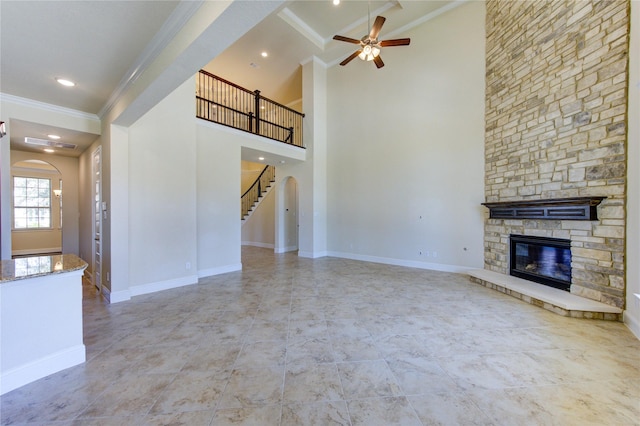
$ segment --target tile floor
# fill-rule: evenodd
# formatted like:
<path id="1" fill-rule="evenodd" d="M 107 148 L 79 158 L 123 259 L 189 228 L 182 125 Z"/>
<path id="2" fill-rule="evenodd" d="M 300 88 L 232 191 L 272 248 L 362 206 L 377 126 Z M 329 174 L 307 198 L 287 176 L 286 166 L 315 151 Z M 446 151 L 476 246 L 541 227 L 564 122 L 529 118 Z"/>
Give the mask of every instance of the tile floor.
<path id="1" fill-rule="evenodd" d="M 469 282 L 467 276 L 331 258 L 303 259 L 293 254 L 275 255 L 271 250 L 247 247 L 243 248 L 244 271 L 203 279 L 200 284 L 137 297 L 129 301 L 108 306 L 86 285 L 84 310 L 87 362 L 15 390 L 0 398 L 2 424 L 75 425 L 434 425 L 631 425 L 640 423 L 640 343 L 622 323 L 564 318 Z"/>

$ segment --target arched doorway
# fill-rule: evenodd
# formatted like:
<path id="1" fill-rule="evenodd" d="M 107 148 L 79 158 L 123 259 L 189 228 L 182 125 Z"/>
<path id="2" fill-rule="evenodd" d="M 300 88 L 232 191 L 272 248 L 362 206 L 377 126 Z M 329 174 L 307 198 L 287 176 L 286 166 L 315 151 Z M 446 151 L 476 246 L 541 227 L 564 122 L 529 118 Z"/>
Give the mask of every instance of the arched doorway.
<path id="1" fill-rule="evenodd" d="M 63 195 L 62 174 L 57 168 L 48 162 L 36 159 L 25 159 L 14 163 L 11 168 L 11 201 L 12 257 L 45 254 L 62 253 L 62 239 Z"/>

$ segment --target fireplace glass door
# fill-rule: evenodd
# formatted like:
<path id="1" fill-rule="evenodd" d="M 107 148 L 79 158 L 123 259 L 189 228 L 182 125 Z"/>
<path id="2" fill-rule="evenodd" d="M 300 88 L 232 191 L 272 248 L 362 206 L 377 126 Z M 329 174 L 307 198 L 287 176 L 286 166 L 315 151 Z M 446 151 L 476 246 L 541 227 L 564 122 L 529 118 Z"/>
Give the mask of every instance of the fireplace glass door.
<path id="1" fill-rule="evenodd" d="M 511 256 L 510 271 L 511 275 L 564 290 L 569 291 L 571 282 L 571 244 L 569 240 L 515 235 L 510 235 L 511 242 L 510 246 Z"/>

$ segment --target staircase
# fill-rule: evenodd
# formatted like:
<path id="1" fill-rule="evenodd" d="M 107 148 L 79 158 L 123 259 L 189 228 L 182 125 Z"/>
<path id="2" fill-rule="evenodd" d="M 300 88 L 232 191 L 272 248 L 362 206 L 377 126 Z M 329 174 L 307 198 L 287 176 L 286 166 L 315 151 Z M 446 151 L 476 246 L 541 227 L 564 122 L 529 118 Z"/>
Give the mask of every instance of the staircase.
<path id="1" fill-rule="evenodd" d="M 271 187 L 271 186 L 275 181 L 275 167 L 273 166 L 267 165 L 252 185 L 241 197 L 241 220 L 244 221 L 250 216 L 259 202 Z"/>

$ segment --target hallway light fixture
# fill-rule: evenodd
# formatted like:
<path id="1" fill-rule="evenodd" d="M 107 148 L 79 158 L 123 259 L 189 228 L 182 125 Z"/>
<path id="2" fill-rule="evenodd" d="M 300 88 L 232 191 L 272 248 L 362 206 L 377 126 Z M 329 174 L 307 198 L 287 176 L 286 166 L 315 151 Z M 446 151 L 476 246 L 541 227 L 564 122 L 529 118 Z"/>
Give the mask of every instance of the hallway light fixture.
<path id="1" fill-rule="evenodd" d="M 62 191 L 61 189 L 54 189 L 53 191 L 54 195 L 58 198 L 60 198 Z"/>
<path id="2" fill-rule="evenodd" d="M 2 138 L 5 134 L 6 136 L 6 128 L 5 123 L 4 121 L 0 121 L 0 138 Z"/>

